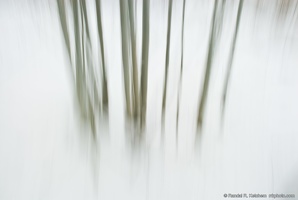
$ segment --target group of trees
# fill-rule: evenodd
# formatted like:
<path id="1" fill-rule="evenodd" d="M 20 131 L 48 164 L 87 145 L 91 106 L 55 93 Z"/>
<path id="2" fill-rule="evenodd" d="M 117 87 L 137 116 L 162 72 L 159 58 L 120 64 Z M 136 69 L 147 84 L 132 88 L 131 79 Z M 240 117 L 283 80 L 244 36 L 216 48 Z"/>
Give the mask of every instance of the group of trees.
<path id="1" fill-rule="evenodd" d="M 103 28 L 102 24 L 101 0 L 95 0 L 96 10 L 97 33 L 99 41 L 99 55 L 94 56 L 94 49 L 90 37 L 90 31 L 86 0 L 73 0 L 69 1 L 61 0 L 57 0 L 60 21 L 66 47 L 71 65 L 78 100 L 82 118 L 89 123 L 94 135 L 96 131 L 95 120 L 96 112 L 107 112 L 109 99 L 108 96 L 108 82 L 106 68 Z M 122 57 L 125 97 L 126 105 L 126 119 L 133 123 L 137 128 L 139 135 L 143 134 L 146 121 L 148 74 L 148 67 L 150 31 L 150 0 L 119 0 L 119 7 L 121 30 Z M 207 45 L 202 86 L 200 92 L 198 101 L 197 124 L 197 129 L 199 134 L 205 118 L 206 103 L 208 95 L 210 79 L 214 58 L 220 38 L 221 32 L 223 25 L 223 19 L 227 8 L 226 4 L 226 0 L 214 0 Z M 229 85 L 230 76 L 233 64 L 233 59 L 236 46 L 243 4 L 243 0 L 237 2 L 237 11 L 227 64 L 221 99 L 222 107 L 222 115 L 224 114 Z M 164 80 L 162 102 L 162 123 L 164 123 L 167 98 L 167 84 L 168 80 L 171 40 L 171 35 L 173 0 L 168 0 L 167 9 L 167 21 L 166 44 L 164 72 Z M 179 117 L 179 98 L 181 91 L 181 82 L 183 70 L 184 29 L 185 7 L 187 0 L 180 0 L 183 1 L 182 7 L 181 46 L 181 63 L 178 93 L 177 116 L 177 125 Z M 137 52 L 137 32 L 136 28 L 138 15 L 136 13 L 137 3 L 141 3 L 142 9 L 142 44 L 141 53 Z M 279 0 L 280 4 L 280 14 L 289 6 L 289 0 Z M 100 61 L 98 67 L 94 62 L 97 58 Z M 70 43 L 70 35 L 73 34 L 74 41 Z M 71 20 L 73 23 L 73 30 L 69 24 Z M 138 55 L 142 57 L 138 63 Z M 259 0 L 258 4 L 263 1 Z"/>
<path id="2" fill-rule="evenodd" d="M 119 0 L 120 7 L 122 52 L 123 70 L 124 78 L 124 82 L 126 105 L 126 114 L 128 119 L 133 121 L 133 123 L 137 126 L 140 134 L 144 128 L 145 123 L 146 119 L 147 97 L 148 68 L 149 46 L 149 26 L 150 0 L 144 0 L 142 7 L 142 41 L 141 66 L 141 78 L 139 84 L 138 71 L 137 53 L 136 34 L 136 15 L 135 13 L 137 1 L 135 0 Z"/>
<path id="3" fill-rule="evenodd" d="M 102 113 L 108 111 L 108 91 L 103 30 L 102 25 L 101 0 L 95 0 L 96 9 L 97 33 L 99 40 L 99 50 L 100 54 L 94 58 L 94 46 L 91 41 L 90 36 L 90 30 L 86 3 L 88 2 L 84 0 L 73 0 L 69 1 L 61 0 L 57 0 L 58 11 L 62 31 L 64 38 L 65 44 L 69 58 L 79 106 L 82 119 L 89 124 L 95 138 L 96 134 L 96 124 L 95 120 L 97 112 Z M 139 133 L 143 132 L 146 119 L 148 67 L 149 41 L 149 28 L 150 0 L 144 0 L 142 4 L 142 38 L 141 69 L 141 77 L 140 82 L 138 76 L 137 47 L 136 40 L 136 15 L 135 13 L 137 2 L 136 0 L 119 0 L 120 10 L 121 32 L 123 70 L 126 107 L 126 118 L 131 121 L 138 127 Z M 98 66 L 94 63 L 97 57 L 100 61 Z M 70 37 L 73 36 L 74 40 L 71 42 Z M 73 31 L 71 25 L 71 21 L 73 24 Z"/>
<path id="4" fill-rule="evenodd" d="M 100 62 L 99 67 L 95 65 L 93 52 L 94 48 L 90 38 L 90 30 L 86 2 L 85 0 L 73 0 L 68 2 L 63 0 L 57 0 L 60 21 L 66 47 L 73 75 L 80 112 L 83 120 L 90 124 L 91 129 L 95 136 L 96 129 L 95 120 L 96 112 L 107 112 L 108 104 L 108 92 L 104 42 L 101 8 L 101 0 L 95 0 L 96 9 L 97 33 L 99 40 L 99 58 Z M 119 0 L 120 12 L 122 52 L 122 57 L 127 119 L 134 123 L 141 134 L 144 130 L 146 119 L 147 97 L 148 73 L 148 66 L 150 30 L 149 31 L 150 0 L 146 0 L 142 1 L 142 42 L 141 63 L 138 63 L 137 54 L 136 26 L 137 18 L 136 12 L 137 0 Z M 211 69 L 214 51 L 216 51 L 216 45 L 221 29 L 225 6 L 225 0 L 220 1 L 214 0 L 213 13 L 211 21 L 209 39 L 207 50 L 204 79 L 202 91 L 199 98 L 197 123 L 198 129 L 202 126 L 206 104 Z M 167 90 L 168 74 L 170 54 L 172 13 L 173 0 L 169 0 L 168 5 L 168 11 L 165 62 L 164 85 L 162 103 L 162 121 L 164 124 L 167 96 Z M 243 0 L 240 0 L 239 5 L 236 25 L 230 54 L 228 71 L 223 96 L 223 105 L 225 101 L 237 35 Z M 184 28 L 185 8 L 186 0 L 183 0 L 183 5 L 181 35 L 181 71 L 179 81 L 177 112 L 177 123 L 179 116 L 179 100 L 183 67 L 183 54 Z M 70 41 L 70 34 L 73 34 L 74 40 L 73 45 Z M 73 25 L 73 30 L 71 30 L 69 23 L 72 19 Z M 141 69 L 141 76 L 139 80 L 138 76 L 138 69 Z"/>
<path id="5" fill-rule="evenodd" d="M 105 62 L 105 57 L 103 39 L 100 1 L 96 1 L 96 5 L 97 21 L 100 52 L 98 56 L 100 59 L 99 67 L 95 65 L 95 60 L 93 54 L 93 48 L 90 36 L 90 30 L 86 2 L 85 0 L 74 0 L 69 2 L 62 0 L 57 0 L 58 10 L 60 21 L 65 43 L 71 66 L 71 70 L 76 90 L 77 98 L 82 120 L 89 124 L 91 128 L 94 137 L 96 137 L 96 112 L 100 111 L 105 112 L 108 107 L 108 99 L 107 78 Z M 72 17 L 73 27 L 69 26 L 70 19 Z M 71 42 L 71 33 L 74 38 L 74 42 Z M 101 90 L 99 87 L 101 84 Z M 101 71 L 101 73 L 97 72 Z"/>
<path id="6" fill-rule="evenodd" d="M 199 135 L 203 123 L 205 110 L 209 87 L 210 77 L 214 54 L 216 51 L 217 44 L 220 37 L 222 28 L 224 12 L 225 12 L 226 0 L 215 0 L 213 7 L 212 19 L 211 19 L 209 36 L 207 48 L 206 53 L 205 70 L 203 78 L 203 85 L 199 99 L 197 121 L 197 132 Z M 222 116 L 224 111 L 229 80 L 232 67 L 233 61 L 234 52 L 237 39 L 240 18 L 243 5 L 243 0 L 239 0 L 237 15 L 233 36 L 229 57 L 226 76 L 224 86 L 222 97 Z M 166 101 L 169 60 L 170 40 L 171 30 L 172 0 L 169 0 L 168 11 L 167 43 L 166 50 L 164 86 L 162 105 L 162 120 L 164 124 Z M 183 2 L 182 12 L 181 43 L 181 65 L 180 72 L 178 94 L 177 107 L 176 126 L 177 124 L 176 130 L 178 130 L 179 114 L 179 102 L 181 86 L 181 82 L 183 71 L 183 51 L 184 47 L 183 43 L 184 39 L 184 29 L 185 7 L 186 0 L 182 0 Z"/>

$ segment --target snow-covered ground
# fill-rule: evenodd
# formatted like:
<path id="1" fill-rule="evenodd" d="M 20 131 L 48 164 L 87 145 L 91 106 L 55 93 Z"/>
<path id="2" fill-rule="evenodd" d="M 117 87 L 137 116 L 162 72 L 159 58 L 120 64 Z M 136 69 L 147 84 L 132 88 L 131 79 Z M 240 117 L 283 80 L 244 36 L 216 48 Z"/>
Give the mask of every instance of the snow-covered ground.
<path id="1" fill-rule="evenodd" d="M 216 52 L 212 73 L 207 106 L 207 113 L 200 141 L 195 145 L 196 120 L 199 92 L 201 87 L 213 1 L 186 1 L 184 65 L 178 134 L 178 140 L 176 144 L 176 117 L 178 81 L 180 72 L 180 45 L 182 1 L 174 1 L 167 108 L 164 145 L 161 141 L 161 107 L 165 57 L 167 4 L 159 0 L 151 0 L 148 102 L 146 140 L 140 149 L 132 149 L 126 141 L 126 127 L 124 117 L 124 98 L 122 73 L 119 6 L 117 0 L 105 0 L 103 4 L 103 27 L 107 52 L 108 78 L 110 102 L 109 111 L 109 119 L 102 119 L 99 124 L 100 140 L 98 150 L 92 145 L 89 130 L 79 122 L 75 105 L 75 96 L 64 45 L 54 1 L 0 1 L 0 199 L 54 199 L 100 199 L 104 200 L 129 199 L 175 200 L 190 199 L 213 200 L 224 199 L 223 193 L 290 193 L 298 195 L 298 128 L 296 120 L 298 119 L 298 29 L 297 12 L 293 18 L 294 6 L 290 8 L 284 21 L 278 21 L 274 7 L 275 3 L 268 3 L 256 14 L 255 1 L 245 1 L 240 26 L 224 122 L 222 127 L 220 122 L 221 110 L 220 103 L 226 66 L 237 9 L 237 3 L 231 4 L 228 11 L 225 15 L 221 39 Z M 140 45 L 141 20 L 138 19 L 138 41 Z M 90 3 L 89 10 L 94 12 L 94 7 Z M 92 33 L 92 37 L 96 38 L 96 33 Z"/>

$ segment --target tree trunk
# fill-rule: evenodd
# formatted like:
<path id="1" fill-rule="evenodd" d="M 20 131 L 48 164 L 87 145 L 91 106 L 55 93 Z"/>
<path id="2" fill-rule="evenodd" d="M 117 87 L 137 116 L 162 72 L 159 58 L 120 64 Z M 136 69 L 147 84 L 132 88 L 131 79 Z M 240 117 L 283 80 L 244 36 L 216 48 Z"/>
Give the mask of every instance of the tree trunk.
<path id="1" fill-rule="evenodd" d="M 102 24 L 101 13 L 101 0 L 95 0 L 96 4 L 97 23 L 99 39 L 100 43 L 101 59 L 102 63 L 101 63 L 103 75 L 102 88 L 102 98 L 103 104 L 107 109 L 108 105 L 108 95 L 107 77 L 106 67 L 105 58 L 105 54 L 103 38 Z"/>
<path id="2" fill-rule="evenodd" d="M 96 75 L 92 58 L 92 46 L 89 29 L 88 20 L 87 10 L 86 5 L 86 1 L 82 0 L 84 1 L 80 1 L 81 3 L 81 9 L 83 20 L 83 27 L 82 31 L 84 32 L 85 30 L 86 34 L 86 42 L 83 43 L 84 52 L 84 56 L 86 61 L 86 64 L 88 71 L 89 78 L 91 83 L 90 84 L 89 92 L 90 94 L 89 95 L 92 100 L 91 102 L 94 110 L 95 112 L 95 106 L 97 106 L 101 103 L 99 103 L 100 99 L 99 94 L 98 85 L 96 81 Z"/>
<path id="3" fill-rule="evenodd" d="M 171 27 L 172 9 L 172 0 L 169 0 L 168 13 L 168 19 L 167 36 L 166 51 L 165 66 L 164 83 L 163 95 L 162 106 L 162 124 L 164 124 L 165 118 L 165 109 L 166 105 L 167 89 L 168 72 L 169 62 L 170 45 Z"/>
<path id="4" fill-rule="evenodd" d="M 141 121 L 140 119 L 141 125 L 141 127 L 144 131 L 144 128 L 146 120 L 147 97 L 147 91 L 148 71 L 148 67 L 149 47 L 149 20 L 150 4 L 150 0 L 144 0 L 143 3 L 143 17 L 142 46 L 142 63 L 141 68 L 142 66 L 141 73 L 141 105 L 142 103 L 141 110 Z"/>
<path id="5" fill-rule="evenodd" d="M 198 111 L 197 125 L 197 129 L 200 130 L 202 126 L 203 120 L 203 116 L 205 111 L 206 103 L 208 92 L 210 78 L 212 62 L 213 60 L 214 42 L 215 36 L 214 38 L 214 33 L 215 17 L 217 8 L 218 0 L 215 0 L 212 17 L 211 22 L 211 26 L 210 30 L 208 46 L 207 59 L 205 68 L 205 72 L 203 86 L 202 93 L 200 97 Z"/>
<path id="6" fill-rule="evenodd" d="M 135 18 L 133 6 L 133 0 L 128 0 L 129 15 L 130 23 L 130 28 L 131 44 L 132 64 L 132 68 L 133 76 L 132 74 L 133 80 L 133 89 L 132 89 L 134 101 L 134 106 L 133 104 L 134 110 L 134 117 L 135 121 L 138 117 L 139 115 L 139 96 L 138 79 L 138 75 L 137 56 L 136 35 L 135 22 Z"/>
<path id="7" fill-rule="evenodd" d="M 69 58 L 70 64 L 73 65 L 72 62 L 71 50 L 70 43 L 69 34 L 67 24 L 67 18 L 66 14 L 65 1 L 63 0 L 57 0 L 58 11 L 60 20 L 60 22 L 65 43 L 67 50 L 67 51 Z M 74 73 L 72 68 L 71 72 L 73 76 L 71 77 L 74 77 Z"/>
<path id="8" fill-rule="evenodd" d="M 181 89 L 182 85 L 181 85 L 183 73 L 183 69 L 184 53 L 184 28 L 185 10 L 185 6 L 186 0 L 183 0 L 183 7 L 182 20 L 181 37 L 181 62 L 180 73 L 178 89 L 177 100 L 177 105 L 176 122 L 176 145 L 178 148 L 178 129 L 179 117 L 179 113 L 180 105 L 179 107 L 180 99 Z"/>
<path id="9" fill-rule="evenodd" d="M 85 72 L 83 68 L 82 52 L 81 45 L 81 41 L 80 26 L 79 15 L 78 4 L 78 0 L 74 0 L 73 3 L 74 24 L 75 40 L 75 54 L 76 62 L 75 60 L 76 76 L 76 86 L 78 99 L 80 106 L 81 111 L 85 117 L 86 111 L 85 106 L 87 102 L 83 99 L 87 97 L 84 93 L 85 90 L 86 92 L 85 77 Z"/>
<path id="10" fill-rule="evenodd" d="M 226 97 L 228 89 L 229 81 L 230 83 L 230 78 L 233 62 L 234 55 L 236 43 L 238 35 L 238 32 L 241 15 L 243 4 L 243 0 L 240 0 L 238 7 L 238 9 L 236 23 L 233 38 L 231 46 L 230 52 L 227 69 L 227 72 L 224 83 L 224 88 L 222 98 L 222 117 L 224 114 L 226 103 Z"/>
<path id="11" fill-rule="evenodd" d="M 125 0 L 119 0 L 120 4 L 120 13 L 121 27 L 122 47 L 122 55 L 123 65 L 124 81 L 124 85 L 126 101 L 126 109 L 127 115 L 130 119 L 132 117 L 132 113 L 133 113 L 132 109 L 131 100 L 130 79 L 130 75 L 129 60 L 129 32 L 128 25 L 129 27 L 128 20 L 128 11 L 127 13 L 128 8 L 127 1 Z"/>

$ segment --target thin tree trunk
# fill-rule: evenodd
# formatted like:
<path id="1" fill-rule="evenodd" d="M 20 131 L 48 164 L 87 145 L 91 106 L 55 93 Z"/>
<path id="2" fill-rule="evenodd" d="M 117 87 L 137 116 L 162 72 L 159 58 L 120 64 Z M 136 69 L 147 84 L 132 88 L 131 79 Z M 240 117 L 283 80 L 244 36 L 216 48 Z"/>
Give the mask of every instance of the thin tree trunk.
<path id="1" fill-rule="evenodd" d="M 134 13 L 133 4 L 133 0 L 128 0 L 129 15 L 130 23 L 130 28 L 131 44 L 132 62 L 133 81 L 133 89 L 132 89 L 134 101 L 134 114 L 133 112 L 134 116 L 135 120 L 136 120 L 139 114 L 139 105 L 138 78 L 138 70 L 137 61 L 136 38 L 135 19 L 134 19 L 136 15 Z"/>
<path id="2" fill-rule="evenodd" d="M 169 0 L 168 13 L 168 19 L 167 36 L 166 51 L 165 66 L 164 83 L 163 95 L 162 106 L 162 124 L 164 124 L 165 118 L 165 109 L 166 105 L 167 89 L 168 71 L 169 63 L 170 45 L 171 27 L 172 9 L 172 1 L 174 0 Z"/>
<path id="3" fill-rule="evenodd" d="M 222 0 L 218 2 L 217 9 L 218 14 L 216 14 L 215 25 L 215 31 L 214 29 L 215 33 L 216 43 L 217 45 L 218 43 L 217 41 L 220 39 L 221 35 L 223 22 L 224 16 L 224 12 L 225 8 L 226 0 Z"/>
<path id="4" fill-rule="evenodd" d="M 141 73 L 141 105 L 142 103 L 141 110 L 141 127 L 144 131 L 144 128 L 146 120 L 147 97 L 148 67 L 149 47 L 149 20 L 150 4 L 150 0 L 144 0 L 143 3 L 143 25 L 142 30 L 143 28 L 142 35 L 142 63 L 141 68 L 142 66 Z"/>
<path id="5" fill-rule="evenodd" d="M 84 100 L 85 96 L 84 91 L 86 91 L 85 78 L 85 73 L 83 67 L 82 53 L 81 44 L 80 23 L 79 19 L 78 0 L 74 0 L 73 3 L 74 24 L 75 40 L 75 53 L 76 63 L 75 61 L 76 69 L 76 86 L 78 99 L 81 111 L 84 117 L 86 114 L 86 103 Z"/>
<path id="6" fill-rule="evenodd" d="M 185 10 L 185 6 L 186 0 L 183 0 L 183 6 L 182 21 L 181 38 L 181 64 L 180 71 L 179 84 L 178 88 L 177 103 L 176 123 L 176 145 L 178 150 L 178 129 L 179 117 L 179 113 L 180 105 L 179 107 L 180 101 L 181 89 L 182 85 L 181 83 L 182 81 L 183 71 L 184 51 L 184 28 Z"/>
<path id="7" fill-rule="evenodd" d="M 82 66 L 85 72 L 85 83 L 84 83 L 86 87 L 84 93 L 86 99 L 87 97 L 87 111 L 86 109 L 87 116 L 87 120 L 90 125 L 94 139 L 96 139 L 96 135 L 95 116 L 94 112 L 95 110 L 95 103 L 93 98 L 93 102 L 91 97 L 94 96 L 94 87 L 96 88 L 96 84 L 93 83 L 95 82 L 93 64 L 91 60 L 91 43 L 90 39 L 88 22 L 87 13 L 85 2 L 86 1 L 80 0 L 81 19 L 82 47 L 82 54 L 83 62 L 82 60 L 83 65 Z M 91 90 L 92 91 L 88 91 L 87 81 L 86 76 L 86 72 L 88 73 L 92 83 L 92 86 L 89 86 Z M 86 42 L 85 40 L 85 36 L 87 40 Z M 98 90 L 96 89 L 95 89 L 96 92 Z M 93 94 L 89 94 L 92 93 L 93 91 Z M 86 37 L 85 35 L 86 32 Z"/>
<path id="8" fill-rule="evenodd" d="M 210 78 L 212 62 L 213 61 L 214 41 L 214 31 L 215 17 L 217 8 L 218 0 L 215 0 L 212 17 L 209 38 L 208 46 L 207 59 L 205 70 L 204 80 L 203 84 L 202 95 L 201 93 L 198 110 L 197 126 L 198 130 L 200 130 L 202 126 L 203 120 L 203 116 L 205 111 L 206 103 L 208 92 Z"/>
<path id="9" fill-rule="evenodd" d="M 133 113 L 131 103 L 130 78 L 129 73 L 130 70 L 129 65 L 129 32 L 128 28 L 129 24 L 128 23 L 128 11 L 127 13 L 128 8 L 127 1 L 125 0 L 119 0 L 120 4 L 120 14 L 121 26 L 122 46 L 122 53 L 123 67 L 124 79 L 124 83 L 126 102 L 126 111 L 129 118 L 131 118 Z"/>
<path id="10" fill-rule="evenodd" d="M 99 104 L 99 98 L 100 100 L 99 94 L 98 85 L 96 81 L 96 75 L 94 67 L 94 64 L 92 60 L 92 45 L 90 36 L 90 32 L 88 22 L 88 17 L 87 13 L 86 2 L 85 0 L 82 0 L 80 1 L 81 5 L 81 11 L 83 14 L 83 26 L 84 24 L 82 31 L 85 31 L 86 33 L 86 42 L 83 42 L 83 46 L 85 50 L 84 53 L 85 58 L 87 67 L 88 69 L 88 74 L 91 81 L 91 86 L 90 90 L 92 97 L 92 101 L 94 110 L 95 112 L 95 106 L 98 106 Z"/>
<path id="11" fill-rule="evenodd" d="M 102 66 L 103 77 L 102 90 L 102 97 L 103 105 L 107 107 L 108 107 L 108 95 L 107 77 L 106 67 L 105 58 L 105 54 L 103 38 L 102 24 L 101 13 L 101 0 L 95 0 L 96 4 L 97 23 L 100 45 L 101 56 Z"/>
<path id="12" fill-rule="evenodd" d="M 61 25 L 62 30 L 64 38 L 65 43 L 66 45 L 67 51 L 69 58 L 70 63 L 72 66 L 72 60 L 70 44 L 69 34 L 67 24 L 67 18 L 66 14 L 65 1 L 63 0 L 57 0 L 58 11 Z M 73 76 L 74 76 L 73 68 L 71 71 Z"/>
<path id="13" fill-rule="evenodd" d="M 87 43 L 90 44 L 91 47 L 91 42 L 89 29 L 88 20 L 87 10 L 86 5 L 86 1 L 84 0 L 80 0 L 81 10 L 83 16 L 84 26 L 85 26 L 84 29 L 86 32 Z"/>
<path id="14" fill-rule="evenodd" d="M 226 105 L 226 97 L 230 80 L 230 77 L 233 63 L 234 57 L 235 48 L 238 35 L 238 32 L 241 15 L 243 4 L 243 0 L 240 0 L 238 7 L 238 9 L 236 23 L 233 38 L 231 46 L 227 69 L 227 73 L 225 78 L 224 85 L 223 93 L 222 98 L 222 115 L 223 117 L 224 113 Z"/>

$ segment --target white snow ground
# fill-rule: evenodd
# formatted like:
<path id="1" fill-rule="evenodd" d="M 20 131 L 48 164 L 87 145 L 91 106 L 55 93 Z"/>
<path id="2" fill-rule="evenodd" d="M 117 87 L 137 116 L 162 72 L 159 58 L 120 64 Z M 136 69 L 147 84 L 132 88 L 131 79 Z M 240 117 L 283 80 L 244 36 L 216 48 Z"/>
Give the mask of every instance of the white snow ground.
<path id="1" fill-rule="evenodd" d="M 182 1 L 174 3 L 169 83 L 164 146 L 160 143 L 160 114 L 163 79 L 166 24 L 166 5 L 157 0 L 151 0 L 151 10 L 149 68 L 148 115 L 146 142 L 138 155 L 132 152 L 125 140 L 124 107 L 122 77 L 119 8 L 116 0 L 106 0 L 103 5 L 103 22 L 107 53 L 110 105 L 109 121 L 99 123 L 101 136 L 98 154 L 94 155 L 86 129 L 81 126 L 77 118 L 73 88 L 68 69 L 68 63 L 54 1 L 0 1 L 0 199 L 55 199 L 100 199 L 104 200 L 129 199 L 177 200 L 188 199 L 224 199 L 223 193 L 290 193 L 298 195 L 298 120 L 298 47 L 297 12 L 293 21 L 291 17 L 294 7 L 290 9 L 288 17 L 280 25 L 275 21 L 274 3 L 263 6 L 263 12 L 255 15 L 254 1 L 245 1 L 239 32 L 223 130 L 220 127 L 220 98 L 237 6 L 232 6 L 224 20 L 222 38 L 218 48 L 212 73 L 206 120 L 203 129 L 203 135 L 198 145 L 194 148 L 195 118 L 197 111 L 199 90 L 201 86 L 204 61 L 212 7 L 212 1 L 187 1 L 185 23 L 185 57 L 178 138 L 178 149 L 176 149 L 176 119 L 177 89 L 180 66 L 180 36 Z M 93 155 L 98 157 L 98 164 L 94 163 Z M 141 20 L 138 24 L 138 35 L 140 35 Z M 93 8 L 91 3 L 89 6 L 91 14 Z"/>

